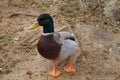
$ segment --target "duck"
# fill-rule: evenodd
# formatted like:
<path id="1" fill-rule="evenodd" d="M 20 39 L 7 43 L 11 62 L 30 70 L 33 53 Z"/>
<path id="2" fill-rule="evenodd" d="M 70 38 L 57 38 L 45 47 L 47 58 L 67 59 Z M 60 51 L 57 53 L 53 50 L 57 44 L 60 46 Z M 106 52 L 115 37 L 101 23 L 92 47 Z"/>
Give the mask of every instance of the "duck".
<path id="1" fill-rule="evenodd" d="M 39 40 L 37 45 L 37 49 L 40 55 L 45 58 L 49 60 L 51 60 L 52 64 L 52 70 L 51 68 L 48 72 L 48 75 L 55 77 L 60 75 L 61 73 L 61 72 L 58 68 L 56 63 L 58 59 L 65 60 L 63 59 L 67 60 L 67 64 L 65 65 L 64 70 L 67 72 L 76 72 L 76 70 L 72 63 L 72 58 L 71 58 L 74 53 L 76 49 L 77 44 L 75 39 L 75 35 L 72 33 L 64 31 L 54 31 L 54 25 L 53 18 L 49 15 L 51 14 L 45 13 L 41 14 L 40 14 L 37 19 L 29 28 L 29 30 L 32 30 L 40 26 L 41 27 L 43 28 L 43 32 L 42 32 Z"/>

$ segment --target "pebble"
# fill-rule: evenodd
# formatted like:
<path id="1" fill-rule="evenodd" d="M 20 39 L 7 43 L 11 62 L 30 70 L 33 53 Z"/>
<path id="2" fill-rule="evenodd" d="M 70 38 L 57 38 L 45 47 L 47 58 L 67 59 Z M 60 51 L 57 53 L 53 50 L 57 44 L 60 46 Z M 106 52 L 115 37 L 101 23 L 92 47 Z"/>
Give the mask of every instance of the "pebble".
<path id="1" fill-rule="evenodd" d="M 19 39 L 19 37 L 15 37 L 14 40 L 18 41 Z"/>
<path id="2" fill-rule="evenodd" d="M 0 71 L 4 70 L 2 69 L 4 68 L 0 68 Z"/>
<path id="3" fill-rule="evenodd" d="M 26 75 L 32 75 L 32 73 L 29 69 L 26 73 L 28 74 Z"/>

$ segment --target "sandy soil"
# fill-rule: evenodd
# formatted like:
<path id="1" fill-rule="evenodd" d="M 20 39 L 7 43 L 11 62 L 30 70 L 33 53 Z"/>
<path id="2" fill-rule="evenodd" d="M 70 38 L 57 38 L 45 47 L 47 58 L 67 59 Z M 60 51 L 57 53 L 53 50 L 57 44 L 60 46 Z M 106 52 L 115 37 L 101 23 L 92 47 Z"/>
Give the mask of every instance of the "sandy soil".
<path id="1" fill-rule="evenodd" d="M 92 33 L 87 33 L 87 31 L 91 32 L 92 29 L 94 32 L 94 29 L 74 27 L 76 25 L 72 25 L 68 24 L 73 22 L 70 22 L 68 17 L 65 17 L 61 15 L 57 15 L 61 13 L 59 13 L 59 5 L 62 3 L 56 2 L 56 5 L 52 5 L 58 0 L 53 0 L 51 4 L 49 1 L 51 0 L 48 0 L 49 4 L 43 0 L 41 0 L 41 4 L 37 4 L 37 0 L 32 0 L 35 2 L 29 1 L 31 2 L 27 2 L 27 0 L 21 1 L 23 0 L 12 0 L 12 2 L 10 2 L 10 0 L 3 1 L 5 0 L 1 0 L 0 3 L 0 80 L 57 80 L 107 80 L 120 80 L 120 65 L 119 60 L 120 62 L 120 55 L 118 50 L 115 54 L 111 54 L 108 56 L 106 56 L 106 51 L 104 52 L 105 47 L 109 48 L 108 45 L 109 44 L 103 45 L 108 42 L 107 41 L 103 42 L 99 41 L 99 39 L 96 41 L 98 45 L 96 46 L 92 45 L 97 38 L 93 39 L 94 38 L 92 36 L 93 42 L 89 42 L 89 39 L 87 42 L 87 37 Z M 55 23 L 55 29 L 58 30 L 63 27 L 68 26 L 72 27 L 72 29 L 76 36 L 78 40 L 78 42 L 82 49 L 83 50 L 79 52 L 83 54 L 79 56 L 77 55 L 77 59 L 74 63 L 77 69 L 77 72 L 73 73 L 68 73 L 63 70 L 63 68 L 64 64 L 60 65 L 58 65 L 58 67 L 62 73 L 61 75 L 55 78 L 52 77 L 47 75 L 47 71 L 51 68 L 51 64 L 50 61 L 45 59 L 39 55 L 36 48 L 36 44 L 42 31 L 41 27 L 35 30 L 31 31 L 30 32 L 27 28 L 35 21 L 37 16 L 41 13 L 45 12 L 49 13 L 53 16 Z M 118 43 L 112 43 L 118 45 L 118 49 L 120 45 L 119 41 Z M 116 38 L 120 37 L 118 33 L 115 37 Z M 101 46 L 105 46 L 104 47 L 101 48 Z M 81 30 L 83 30 L 82 34 Z M 96 24 L 96 19 L 95 22 Z M 72 57 L 75 58 L 76 58 L 76 57 Z"/>

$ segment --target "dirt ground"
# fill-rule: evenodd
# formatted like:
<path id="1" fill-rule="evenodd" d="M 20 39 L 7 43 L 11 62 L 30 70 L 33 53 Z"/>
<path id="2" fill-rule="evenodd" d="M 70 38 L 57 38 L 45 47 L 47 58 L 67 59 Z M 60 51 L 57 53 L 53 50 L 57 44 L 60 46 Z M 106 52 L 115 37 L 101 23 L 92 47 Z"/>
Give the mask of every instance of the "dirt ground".
<path id="1" fill-rule="evenodd" d="M 65 3 L 61 3 L 61 1 L 53 0 L 54 1 L 49 0 L 46 2 L 43 1 L 45 0 L 41 0 L 41 3 L 36 0 L 31 1 L 23 0 L 1 0 L 0 3 L 0 80 L 57 80 L 107 80 L 120 80 L 120 63 L 119 65 L 120 58 L 120 54 L 115 54 L 115 58 L 114 57 L 110 58 L 112 55 L 111 55 L 106 59 L 105 55 L 103 55 L 102 51 L 91 51 L 92 49 L 85 46 L 83 45 L 87 45 L 89 46 L 91 44 L 85 44 L 80 42 L 80 37 L 78 37 L 79 35 L 85 37 L 81 34 L 79 34 L 79 27 L 78 32 L 76 29 L 78 28 L 74 28 L 76 22 L 74 21 L 79 21 L 79 19 L 73 19 L 75 18 L 70 19 L 72 16 L 73 18 L 72 13 L 67 15 L 66 13 L 68 13 L 66 11 L 60 12 L 59 8 L 60 9 L 62 9 L 62 4 L 64 7 Z M 42 27 L 35 30 L 31 31 L 28 30 L 28 28 L 36 19 L 39 14 L 44 13 L 49 13 L 53 16 L 55 24 L 55 29 L 56 31 L 66 26 L 70 26 L 77 37 L 78 39 L 79 44 L 81 45 L 83 44 L 81 53 L 83 53 L 83 54 L 79 56 L 75 63 L 76 69 L 77 67 L 77 72 L 73 73 L 68 73 L 63 70 L 64 63 L 62 66 L 58 65 L 62 73 L 61 75 L 55 78 L 52 77 L 47 75 L 47 71 L 51 68 L 51 66 L 50 62 L 39 55 L 36 48 L 36 44 L 42 31 Z M 90 17 L 91 13 L 87 14 L 83 14 L 80 17 L 83 23 L 85 18 L 87 22 L 88 20 L 89 24 L 96 25 L 99 21 L 99 19 L 97 19 L 96 15 L 91 16 Z M 114 34 L 110 32 L 115 37 L 120 38 L 119 33 Z M 115 62 L 114 63 L 114 58 L 117 61 Z M 105 23 L 105 28 L 103 29 L 107 28 Z M 94 53 L 92 54 L 88 54 L 92 52 Z M 97 61 L 96 57 L 97 58 L 99 59 Z M 110 26 L 110 25 L 106 25 L 108 26 Z M 110 29 L 111 31 L 111 26 Z M 120 43 L 116 43 L 119 44 L 120 44 Z M 90 51 L 85 51 L 88 50 Z"/>

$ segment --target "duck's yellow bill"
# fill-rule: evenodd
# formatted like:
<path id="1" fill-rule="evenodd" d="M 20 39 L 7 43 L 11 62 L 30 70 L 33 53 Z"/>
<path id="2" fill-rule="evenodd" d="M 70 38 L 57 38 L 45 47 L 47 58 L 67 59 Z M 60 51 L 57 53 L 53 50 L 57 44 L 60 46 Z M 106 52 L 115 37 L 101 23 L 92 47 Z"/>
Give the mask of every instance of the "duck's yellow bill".
<path id="1" fill-rule="evenodd" d="M 34 24 L 29 27 L 29 30 L 32 30 L 38 27 L 39 26 L 38 22 L 34 22 Z"/>

